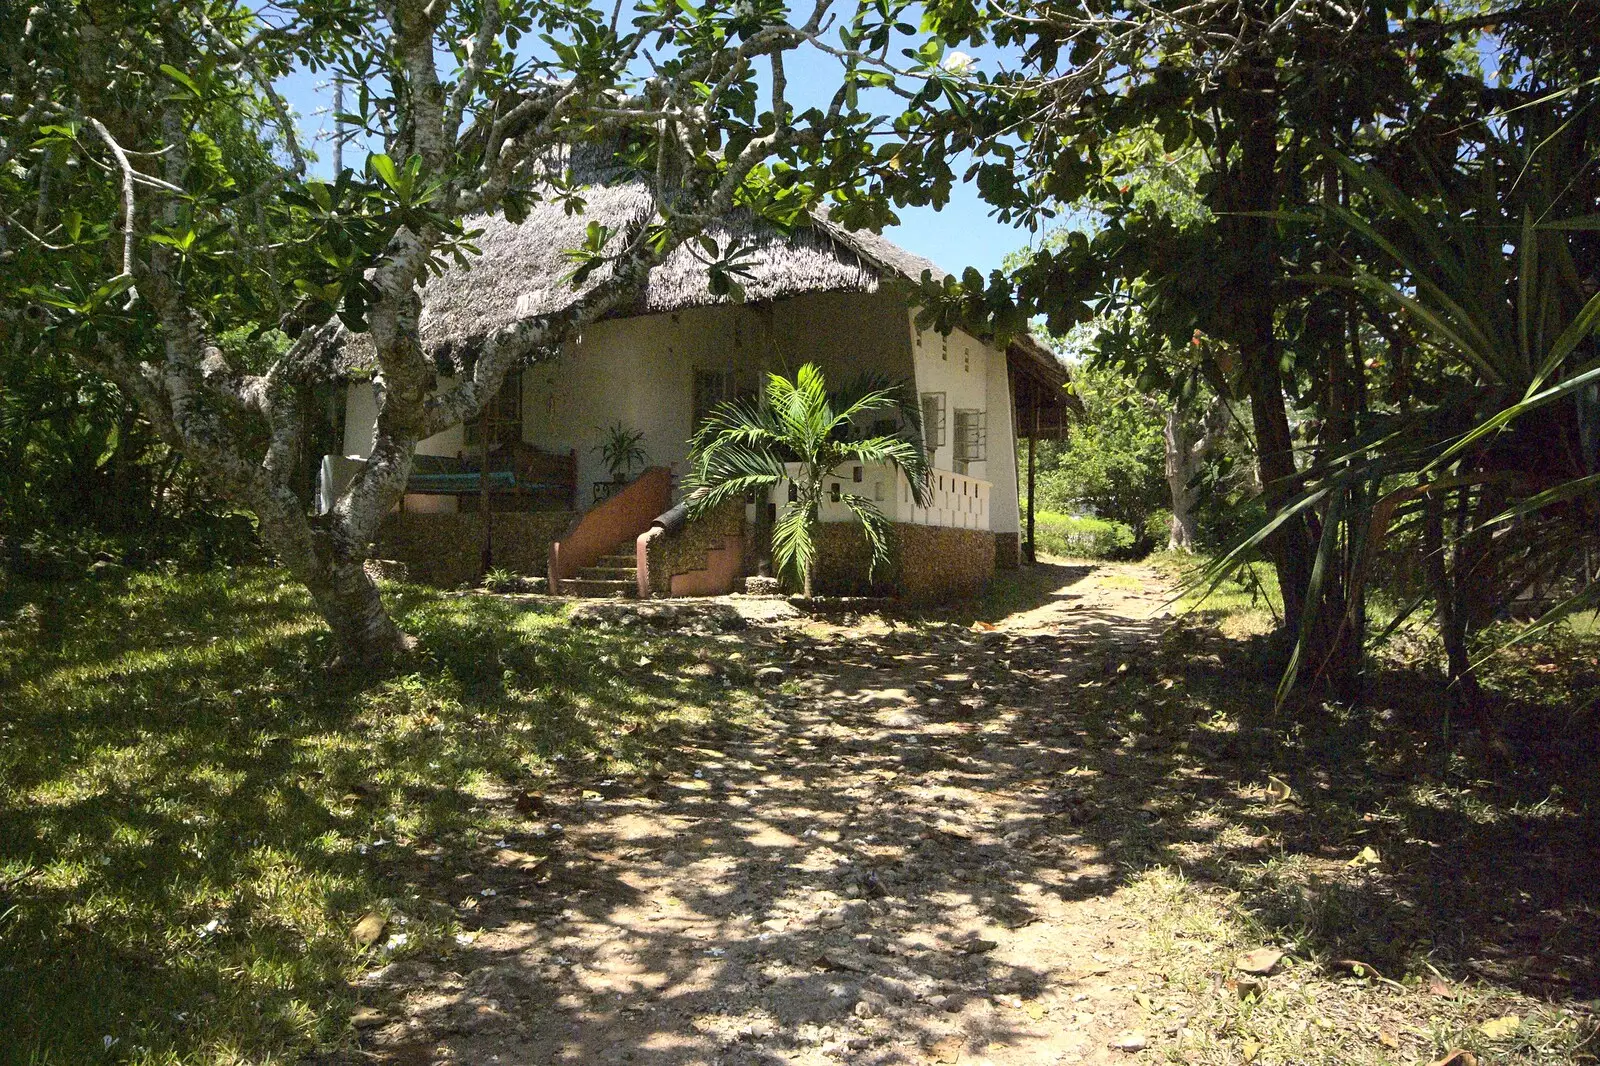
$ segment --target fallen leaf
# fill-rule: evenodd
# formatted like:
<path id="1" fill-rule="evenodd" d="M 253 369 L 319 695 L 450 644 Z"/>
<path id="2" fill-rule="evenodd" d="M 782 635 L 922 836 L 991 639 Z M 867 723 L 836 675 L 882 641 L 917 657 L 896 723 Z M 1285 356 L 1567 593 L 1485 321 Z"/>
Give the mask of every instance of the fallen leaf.
<path id="1" fill-rule="evenodd" d="M 1293 790 L 1287 783 L 1275 776 L 1269 776 L 1266 791 L 1268 797 L 1275 803 L 1287 802 L 1293 796 Z"/>
<path id="2" fill-rule="evenodd" d="M 828 971 L 861 973 L 866 972 L 864 967 L 853 961 L 824 953 L 818 956 L 813 962 L 813 966 L 819 969 Z"/>
<path id="3" fill-rule="evenodd" d="M 1428 1066 L 1477 1066 L 1478 1061 L 1473 1053 L 1460 1049 L 1454 1049 L 1441 1058 L 1429 1063 Z"/>
<path id="4" fill-rule="evenodd" d="M 1267 975 L 1274 971 L 1285 955 L 1282 950 L 1270 947 L 1260 947 L 1240 956 L 1234 961 L 1235 968 L 1248 974 Z"/>
<path id="5" fill-rule="evenodd" d="M 1499 1040 L 1508 1038 L 1516 1033 L 1520 1029 L 1521 1019 L 1517 1014 L 1508 1014 L 1483 1023 L 1479 1028 L 1483 1035 L 1492 1040 Z"/>
<path id="6" fill-rule="evenodd" d="M 964 1045 L 962 1038 L 953 1036 L 944 1038 L 929 1046 L 928 1051 L 928 1056 L 931 1061 L 946 1064 L 952 1064 L 958 1062 Z"/>
<path id="7" fill-rule="evenodd" d="M 1117 1050 L 1131 1053 L 1143 1050 L 1148 1046 L 1148 1037 L 1141 1031 L 1124 1031 L 1111 1040 L 1109 1046 Z"/>
<path id="8" fill-rule="evenodd" d="M 368 1006 L 357 1009 L 351 1017 L 352 1024 L 357 1028 L 369 1028 L 380 1024 L 384 1018 L 383 1012 L 375 1008 Z"/>
<path id="9" fill-rule="evenodd" d="M 370 911 L 355 923 L 352 929 L 352 937 L 360 947 L 369 947 L 378 941 L 382 936 L 387 925 L 387 916 L 377 911 Z"/>
<path id="10" fill-rule="evenodd" d="M 978 620 L 973 622 L 971 627 L 974 631 L 985 632 L 991 632 L 997 630 L 997 625 L 984 621 Z"/>
<path id="11" fill-rule="evenodd" d="M 1381 861 L 1379 853 L 1370 846 L 1365 846 L 1346 864 L 1353 867 L 1378 865 Z"/>
<path id="12" fill-rule="evenodd" d="M 1449 998 L 1454 996 L 1454 990 L 1449 984 L 1441 980 L 1436 979 L 1429 982 L 1428 989 L 1429 993 L 1435 996 L 1445 998 Z"/>
<path id="13" fill-rule="evenodd" d="M 1383 980 L 1381 973 L 1369 963 L 1353 959 L 1338 959 L 1332 963 L 1335 968 L 1347 971 L 1359 978 L 1373 978 Z"/>
<path id="14" fill-rule="evenodd" d="M 1025 1013 L 1033 1020 L 1037 1021 L 1042 1019 L 1049 1013 L 1049 1008 L 1043 1004 L 1036 1001 L 1032 1001 L 1025 1004 Z"/>
<path id="15" fill-rule="evenodd" d="M 961 942 L 960 949 L 969 954 L 980 954 L 989 952 L 998 947 L 998 942 L 979 938 L 974 938 Z"/>
<path id="16" fill-rule="evenodd" d="M 1248 1041 L 1242 1045 L 1241 1051 L 1243 1059 L 1247 1063 L 1253 1062 L 1260 1053 L 1263 1046 L 1260 1042 Z"/>
<path id="17" fill-rule="evenodd" d="M 1380 1029 L 1377 1034 L 1377 1039 L 1380 1044 L 1387 1048 L 1394 1049 L 1398 1049 L 1400 1045 L 1397 1035 L 1387 1030 Z"/>

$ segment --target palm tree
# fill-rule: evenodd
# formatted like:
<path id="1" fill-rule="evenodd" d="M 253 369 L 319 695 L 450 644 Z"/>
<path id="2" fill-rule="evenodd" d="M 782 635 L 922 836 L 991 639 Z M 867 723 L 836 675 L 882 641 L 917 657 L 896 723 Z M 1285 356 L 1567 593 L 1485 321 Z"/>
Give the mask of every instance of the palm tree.
<path id="1" fill-rule="evenodd" d="M 713 410 L 692 440 L 687 499 L 693 516 L 755 491 L 766 492 L 792 479 L 788 464 L 796 464 L 794 497 L 772 527 L 772 553 L 779 572 L 798 578 L 808 599 L 813 595 L 820 511 L 826 478 L 845 463 L 885 463 L 906 475 L 919 507 L 931 502 L 928 462 L 918 433 L 919 413 L 898 387 L 869 382 L 851 395 L 829 396 L 822 371 L 808 362 L 791 380 L 777 373 L 769 373 L 762 402 L 725 402 Z M 890 521 L 867 497 L 843 492 L 838 498 L 861 522 L 871 551 L 868 578 L 891 559 Z M 894 434 L 852 439 L 854 420 L 878 412 L 898 413 L 905 428 Z"/>

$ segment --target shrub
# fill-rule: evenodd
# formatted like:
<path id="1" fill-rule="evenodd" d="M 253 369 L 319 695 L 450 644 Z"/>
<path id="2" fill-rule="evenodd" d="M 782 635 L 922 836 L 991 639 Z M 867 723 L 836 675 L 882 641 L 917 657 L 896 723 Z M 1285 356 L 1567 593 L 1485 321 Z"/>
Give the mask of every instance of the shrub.
<path id="1" fill-rule="evenodd" d="M 1137 539 L 1130 527 L 1122 523 L 1099 518 L 1074 516 L 1051 512 L 1039 512 L 1035 516 L 1036 551 L 1040 554 L 1107 559 L 1128 557 L 1134 550 Z"/>

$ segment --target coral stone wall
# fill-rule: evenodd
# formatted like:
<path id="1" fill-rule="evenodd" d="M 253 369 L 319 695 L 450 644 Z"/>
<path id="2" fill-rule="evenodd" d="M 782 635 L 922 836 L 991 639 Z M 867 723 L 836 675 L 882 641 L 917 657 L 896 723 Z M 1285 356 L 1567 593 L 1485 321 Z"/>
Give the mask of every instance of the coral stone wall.
<path id="1" fill-rule="evenodd" d="M 990 531 L 894 523 L 892 528 L 896 549 L 895 561 L 866 580 L 870 553 L 862 527 L 854 523 L 827 523 L 820 528 L 817 593 L 836 595 L 898 595 L 916 603 L 946 601 L 979 594 L 993 575 L 996 562 L 996 535 Z"/>
<path id="2" fill-rule="evenodd" d="M 1020 543 L 1020 534 L 1015 532 L 995 534 L 996 569 L 1017 569 L 1020 565 L 1021 560 Z"/>
<path id="3" fill-rule="evenodd" d="M 672 594 L 672 578 L 708 568 L 710 551 L 726 547 L 728 538 L 745 536 L 745 504 L 740 501 L 730 501 L 709 513 L 689 521 L 679 530 L 649 537 L 646 549 L 650 596 L 667 596 Z"/>
<path id="4" fill-rule="evenodd" d="M 471 512 L 425 514 L 398 512 L 387 517 L 381 526 L 375 548 L 376 557 L 397 560 L 407 565 L 411 580 L 449 588 L 479 578 L 483 531 L 480 514 Z M 572 512 L 545 512 L 493 513 L 493 564 L 497 568 L 533 577 L 545 574 L 551 543 L 560 539 L 575 520 Z"/>

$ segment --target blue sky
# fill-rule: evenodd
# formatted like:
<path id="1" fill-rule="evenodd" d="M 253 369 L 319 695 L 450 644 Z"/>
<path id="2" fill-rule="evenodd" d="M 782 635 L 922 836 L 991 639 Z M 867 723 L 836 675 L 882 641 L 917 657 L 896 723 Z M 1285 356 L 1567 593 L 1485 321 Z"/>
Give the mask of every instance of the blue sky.
<path id="1" fill-rule="evenodd" d="M 998 267 L 1006 254 L 1029 243 L 1029 233 L 994 220 L 971 186 L 958 185 L 944 209 L 909 208 L 900 212 L 902 224 L 885 232 L 889 239 L 955 273 L 970 265 L 985 273 Z M 281 81 L 280 90 L 297 114 L 302 131 L 309 137 L 325 136 L 331 129 L 332 92 L 324 78 L 301 72 Z M 838 68 L 827 57 L 814 53 L 794 56 L 788 64 L 791 102 L 800 108 L 826 104 L 838 83 Z M 319 169 L 331 170 L 331 145 L 318 143 Z M 992 65 L 997 61 L 995 55 L 979 49 L 977 62 Z M 886 94 L 879 105 L 886 111 L 894 107 L 895 101 Z M 360 166 L 360 159 L 346 159 L 347 165 Z"/>

